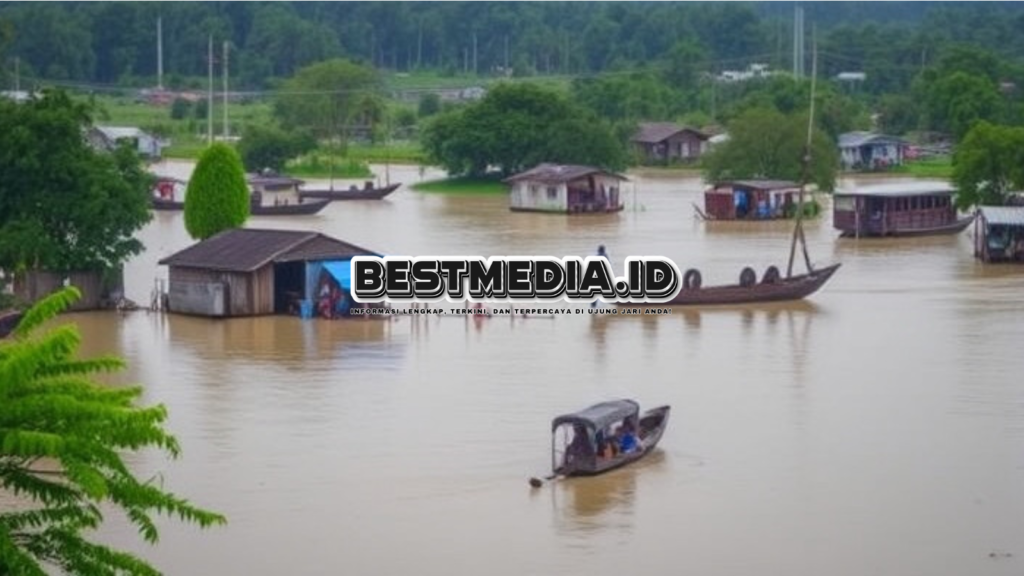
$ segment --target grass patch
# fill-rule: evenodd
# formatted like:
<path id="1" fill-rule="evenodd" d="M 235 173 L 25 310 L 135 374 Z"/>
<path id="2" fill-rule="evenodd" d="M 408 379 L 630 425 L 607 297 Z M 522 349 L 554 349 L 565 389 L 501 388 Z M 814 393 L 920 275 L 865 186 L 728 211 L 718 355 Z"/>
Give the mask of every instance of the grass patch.
<path id="1" fill-rule="evenodd" d="M 509 187 L 495 178 L 488 178 L 484 179 L 478 178 L 459 177 L 421 182 L 412 185 L 413 189 L 423 192 L 459 194 L 492 194 L 507 193 Z"/>
<path id="2" fill-rule="evenodd" d="M 291 175 L 312 178 L 335 178 L 344 179 L 367 178 L 372 177 L 373 173 L 365 161 L 342 157 L 336 157 L 332 160 L 331 156 L 320 152 L 314 152 L 288 162 L 285 170 Z"/>
<path id="3" fill-rule="evenodd" d="M 346 154 L 348 159 L 378 164 L 389 163 L 406 164 L 423 164 L 426 160 L 425 154 L 418 144 L 411 142 L 403 142 L 374 146 L 362 144 L 352 144 L 347 147 Z"/>
<path id="4" fill-rule="evenodd" d="M 953 171 L 952 163 L 950 157 L 936 157 L 906 163 L 891 170 L 891 173 L 907 175 L 923 178 L 936 178 L 947 179 L 952 177 Z"/>

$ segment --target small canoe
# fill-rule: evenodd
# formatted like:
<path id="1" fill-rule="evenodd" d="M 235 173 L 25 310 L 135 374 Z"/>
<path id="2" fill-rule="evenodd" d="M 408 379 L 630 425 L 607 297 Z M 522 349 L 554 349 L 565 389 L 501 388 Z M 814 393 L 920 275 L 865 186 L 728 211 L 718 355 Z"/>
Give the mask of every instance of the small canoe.
<path id="1" fill-rule="evenodd" d="M 250 205 L 250 214 L 256 216 L 299 215 L 309 215 L 319 213 L 331 200 L 314 200 L 295 204 L 257 205 Z M 152 205 L 153 210 L 170 211 L 179 211 L 184 209 L 184 202 L 157 198 L 153 198 Z"/>

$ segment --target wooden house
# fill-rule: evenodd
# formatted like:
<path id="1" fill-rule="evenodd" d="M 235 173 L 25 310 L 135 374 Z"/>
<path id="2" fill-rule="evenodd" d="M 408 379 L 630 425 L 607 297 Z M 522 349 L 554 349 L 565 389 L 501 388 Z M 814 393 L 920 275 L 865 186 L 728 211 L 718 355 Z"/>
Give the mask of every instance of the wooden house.
<path id="1" fill-rule="evenodd" d="M 838 191 L 834 194 L 833 207 L 833 226 L 845 236 L 911 236 L 958 233 L 964 230 L 973 221 L 973 216 L 959 217 L 954 198 L 957 189 L 945 182 L 922 182 L 912 181 L 861 187 L 846 191 Z"/>
<path id="2" fill-rule="evenodd" d="M 906 151 L 909 146 L 907 142 L 897 137 L 860 131 L 841 134 L 839 138 L 839 145 L 841 156 L 841 165 L 844 170 L 867 171 L 885 170 L 890 167 L 902 165 L 905 158 Z"/>
<path id="3" fill-rule="evenodd" d="M 758 180 L 739 180 L 718 182 L 705 191 L 704 217 L 713 220 L 769 220 L 791 217 L 798 200 L 800 187 L 797 182 L 778 180 Z"/>
<path id="4" fill-rule="evenodd" d="M 311 315 L 323 291 L 330 291 L 332 300 L 332 316 L 337 304 L 351 305 L 351 299 L 344 296 L 352 288 L 348 265 L 354 255 L 376 255 L 371 251 L 316 232 L 304 231 L 238 228 L 225 231 L 160 260 L 159 264 L 169 266 L 167 305 L 170 312 L 216 317 L 231 317 L 276 314 L 296 314 Z"/>
<path id="5" fill-rule="evenodd" d="M 977 217 L 975 221 L 975 256 L 986 262 L 1009 262 L 1024 263 L 1024 206 L 984 206 L 979 208 Z"/>
<path id="6" fill-rule="evenodd" d="M 624 176 L 593 167 L 572 165 L 541 164 L 529 170 L 505 179 L 511 188 L 510 210 L 515 211 L 530 211 L 577 214 L 584 213 L 604 213 L 620 211 L 624 207 L 620 193 L 620 184 L 628 180 Z"/>
<path id="7" fill-rule="evenodd" d="M 84 311 L 97 310 L 111 307 L 113 301 L 119 299 L 123 294 L 123 273 L 120 269 L 109 273 L 96 270 L 80 270 L 64 272 L 47 270 L 30 270 L 14 277 L 12 284 L 13 292 L 17 299 L 26 302 L 35 302 L 68 285 L 76 287 L 82 296 L 68 307 L 67 311 Z"/>
<path id="8" fill-rule="evenodd" d="M 646 162 L 670 164 L 678 162 L 687 163 L 693 162 L 700 158 L 709 148 L 709 135 L 697 130 L 672 123 L 641 123 L 631 140 L 638 153 Z"/>

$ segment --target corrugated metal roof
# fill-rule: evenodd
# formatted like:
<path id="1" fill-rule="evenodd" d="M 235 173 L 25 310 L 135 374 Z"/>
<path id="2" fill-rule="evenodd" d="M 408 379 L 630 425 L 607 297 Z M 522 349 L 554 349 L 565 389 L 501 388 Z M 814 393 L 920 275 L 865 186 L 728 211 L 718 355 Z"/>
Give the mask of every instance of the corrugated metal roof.
<path id="1" fill-rule="evenodd" d="M 948 182 L 942 181 L 909 181 L 897 183 L 891 183 L 858 187 L 834 192 L 836 196 L 863 196 L 886 197 L 901 197 L 935 195 L 950 195 L 956 193 L 956 188 Z"/>
<path id="2" fill-rule="evenodd" d="M 238 272 L 252 272 L 272 262 L 336 259 L 360 255 L 375 255 L 372 252 L 316 232 L 285 230 L 253 229 L 239 228 L 225 231 L 158 261 L 160 265 Z"/>
<path id="3" fill-rule="evenodd" d="M 846 148 L 856 147 L 873 144 L 908 144 L 905 140 L 897 137 L 869 132 L 860 131 L 841 134 L 839 137 L 839 148 Z"/>
<path id="4" fill-rule="evenodd" d="M 561 165 L 544 163 L 524 172 L 517 174 L 505 179 L 506 184 L 521 181 L 536 181 L 548 183 L 560 183 L 574 180 L 594 174 L 601 174 L 622 180 L 627 180 L 626 177 L 596 167 L 576 165 Z"/>
<path id="5" fill-rule="evenodd" d="M 631 141 L 651 144 L 661 142 L 683 131 L 688 131 L 700 138 L 705 140 L 710 137 L 701 131 L 669 122 L 640 123 L 636 132 Z"/>
<path id="6" fill-rule="evenodd" d="M 746 188 L 758 190 L 775 190 L 791 188 L 799 188 L 799 183 L 785 180 L 760 180 L 752 179 L 750 180 L 734 180 L 718 182 L 714 184 L 714 188 L 726 187 L 741 188 Z"/>
<path id="7" fill-rule="evenodd" d="M 990 225 L 1024 226 L 1024 206 L 981 206 L 979 210 L 984 221 Z"/>

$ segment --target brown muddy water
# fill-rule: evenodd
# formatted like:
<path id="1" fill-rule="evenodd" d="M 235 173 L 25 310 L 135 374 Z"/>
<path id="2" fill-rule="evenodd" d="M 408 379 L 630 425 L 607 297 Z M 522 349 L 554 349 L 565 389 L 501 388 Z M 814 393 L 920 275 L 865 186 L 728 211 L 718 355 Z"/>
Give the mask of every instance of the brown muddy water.
<path id="1" fill-rule="evenodd" d="M 167 522 L 158 547 L 147 547 L 117 519 L 104 527 L 103 539 L 143 554 L 171 575 L 609 575 L 665 573 L 709 576 L 1024 575 L 1024 267 L 982 265 L 971 257 L 971 234 L 902 240 L 838 239 L 827 215 L 806 226 L 814 263 L 844 265 L 820 292 L 803 303 L 675 311 L 667 316 L 509 319 L 403 318 L 387 321 L 329 321 L 279 317 L 218 321 L 145 312 L 77 314 L 89 354 L 116 352 L 131 361 L 123 380 L 144 384 L 146 403 L 166 403 L 185 454 L 175 462 L 147 454 L 134 460 L 145 474 L 161 474 L 168 488 L 229 516 L 228 527 L 204 531 Z M 705 285 L 735 282 L 743 266 L 786 265 L 790 225 L 706 223 L 695 220 L 693 204 L 701 201 L 699 180 L 678 174 L 634 174 L 624 213 L 590 218 L 509 212 L 506 197 L 421 194 L 404 187 L 383 202 L 336 202 L 315 217 L 253 218 L 248 226 L 313 229 L 384 253 L 412 255 L 589 255 L 604 243 L 618 271 L 627 255 L 661 255 L 702 271 Z M 549 472 L 549 419 L 604 399 L 633 397 L 646 407 L 671 403 L 673 416 L 658 451 L 637 465 L 598 478 L 560 481 L 532 491 L 526 479 Z M 148 251 L 128 264 L 128 297 L 145 304 L 156 279 L 167 275 L 157 260 L 190 244 L 180 213 L 158 213 L 141 235 Z M 438 174 L 391 166 L 390 179 L 409 183 Z M 187 177 L 189 165 L 163 164 L 156 171 Z"/>

